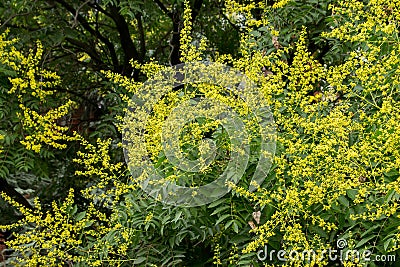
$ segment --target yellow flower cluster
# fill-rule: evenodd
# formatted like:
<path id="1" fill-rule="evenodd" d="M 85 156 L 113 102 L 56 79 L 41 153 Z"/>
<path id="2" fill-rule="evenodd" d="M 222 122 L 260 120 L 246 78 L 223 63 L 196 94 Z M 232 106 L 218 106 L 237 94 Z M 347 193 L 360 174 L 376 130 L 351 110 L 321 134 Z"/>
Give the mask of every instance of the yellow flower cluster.
<path id="1" fill-rule="evenodd" d="M 191 35 L 192 25 L 192 11 L 190 7 L 189 1 L 185 0 L 185 7 L 183 17 L 183 27 L 181 31 L 180 38 L 180 48 L 182 52 L 181 55 L 181 62 L 188 62 L 197 61 L 201 60 L 201 56 L 206 49 L 206 39 L 204 38 L 201 39 L 199 45 L 197 46 L 193 44 Z"/>
<path id="2" fill-rule="evenodd" d="M 68 131 L 68 127 L 59 126 L 56 122 L 62 117 L 69 113 L 71 109 L 76 104 L 72 101 L 68 100 L 65 104 L 49 111 L 44 115 L 39 114 L 38 112 L 25 106 L 20 103 L 21 112 L 20 117 L 24 127 L 32 133 L 31 135 L 27 135 L 21 142 L 28 150 L 32 150 L 39 153 L 43 143 L 58 149 L 62 149 L 67 147 L 67 145 L 61 141 L 71 141 L 76 140 L 76 137 L 67 135 L 62 132 Z"/>
<path id="3" fill-rule="evenodd" d="M 366 3 L 359 1 L 343 1 L 331 7 L 339 26 L 322 35 L 348 41 L 367 41 L 378 32 L 382 38 L 377 42 L 366 42 L 368 49 L 361 49 L 350 52 L 343 63 L 335 66 L 324 66 L 317 62 L 307 50 L 305 29 L 301 33 L 295 46 L 293 62 L 289 65 L 282 57 L 283 53 L 288 51 L 286 47 L 266 56 L 259 52 L 244 53 L 242 58 L 231 63 L 261 85 L 261 89 L 272 107 L 275 120 L 280 130 L 277 139 L 281 152 L 276 155 L 274 161 L 276 166 L 273 170 L 273 189 L 265 188 L 252 193 L 241 187 L 230 185 L 235 192 L 262 206 L 266 205 L 274 209 L 275 213 L 267 222 L 256 229 L 257 238 L 244 249 L 244 253 L 255 251 L 263 246 L 278 228 L 283 234 L 283 244 L 305 249 L 317 237 L 308 235 L 308 226 L 312 225 L 329 233 L 341 227 L 336 221 L 317 215 L 323 209 L 325 214 L 334 213 L 338 205 L 348 209 L 356 206 L 365 212 L 349 215 L 348 220 L 363 221 L 374 221 L 396 217 L 398 213 L 396 198 L 393 192 L 399 192 L 398 181 L 387 182 L 386 173 L 399 171 L 400 126 L 399 91 L 398 86 L 400 77 L 398 70 L 400 48 L 393 29 L 398 29 L 398 8 L 390 1 L 370 1 Z M 259 71 L 263 66 L 274 73 L 263 78 Z M 243 40 L 243 51 L 248 51 L 252 44 Z M 379 196 L 373 206 L 367 199 L 371 196 Z M 353 24 L 339 22 L 348 15 Z M 310 97 L 310 92 L 320 91 L 320 95 Z M 381 43 L 390 44 L 390 50 L 385 50 Z M 356 110 L 353 106 L 355 102 L 361 103 Z M 232 13 L 241 11 L 239 5 Z M 326 247 L 330 244 L 319 244 L 318 247 Z M 360 23 L 355 20 L 354 16 L 359 16 Z M 281 5 L 289 1 L 279 1 Z M 385 197 L 387 203 L 381 203 Z M 378 100 L 375 95 L 382 95 Z M 323 87 L 323 82 L 329 85 Z"/>
<path id="4" fill-rule="evenodd" d="M 98 238 L 108 230 L 96 222 L 104 221 L 105 217 L 91 204 L 84 213 L 76 213 L 76 207 L 74 204 L 74 191 L 71 189 L 66 199 L 59 205 L 53 202 L 51 211 L 44 212 L 38 200 L 35 200 L 35 210 L 30 210 L 22 206 L 5 194 L 1 192 L 1 197 L 18 209 L 23 214 L 24 218 L 14 224 L 8 225 L 0 225 L 0 229 L 9 230 L 26 225 L 31 225 L 28 229 L 21 233 L 15 233 L 16 238 L 7 242 L 8 246 L 20 255 L 12 259 L 13 266 L 36 266 L 40 265 L 55 266 L 64 266 L 65 263 L 80 262 L 88 259 L 82 255 L 74 255 L 70 253 L 71 250 L 81 246 L 82 242 L 81 236 L 83 235 Z M 92 229 L 95 224 L 96 230 Z"/>
<path id="5" fill-rule="evenodd" d="M 92 199 L 93 201 L 104 200 L 106 199 L 112 202 L 118 202 L 120 196 L 128 192 L 137 188 L 136 183 L 124 184 L 126 183 L 121 182 L 121 178 L 125 176 L 126 169 L 122 167 L 124 166 L 123 162 L 112 163 L 111 155 L 109 154 L 112 143 L 111 139 L 104 140 L 98 139 L 96 146 L 90 143 L 82 137 L 78 137 L 83 147 L 85 147 L 83 151 L 79 151 L 77 154 L 78 157 L 72 160 L 84 168 L 84 170 L 77 170 L 76 175 L 95 179 L 100 181 L 85 189 L 82 193 L 85 197 Z M 108 199 L 109 194 L 115 196 L 115 199 Z M 122 144 L 115 144 L 120 148 L 122 149 Z M 105 190 L 102 194 L 97 191 L 100 190 Z M 104 189 L 109 188 L 108 191 Z"/>
<path id="6" fill-rule="evenodd" d="M 380 36 L 383 41 L 396 41 L 397 39 L 395 33 L 398 26 L 398 18 L 400 14 L 399 1 L 380 0 L 364 2 L 360 1 L 340 1 L 331 6 L 331 9 L 337 21 L 338 26 L 333 29 L 330 33 L 325 33 L 325 36 L 329 37 L 333 37 L 352 42 L 369 40 L 376 36 Z M 346 22 L 342 23 L 340 22 L 346 18 Z"/>
<path id="7" fill-rule="evenodd" d="M 57 148 L 66 148 L 64 141 L 74 140 L 74 138 L 63 134 L 68 128 L 57 125 L 57 121 L 67 114 L 74 107 L 75 103 L 69 100 L 64 104 L 53 109 L 43 110 L 38 107 L 39 105 L 27 106 L 27 100 L 32 98 L 37 99 L 39 103 L 45 103 L 50 95 L 54 94 L 53 87 L 58 86 L 61 82 L 60 78 L 56 73 L 40 68 L 43 51 L 43 45 L 39 42 L 36 43 L 36 50 L 30 50 L 27 56 L 16 49 L 13 45 L 17 40 L 6 41 L 7 32 L 0 36 L 0 63 L 5 65 L 12 69 L 15 73 L 16 77 L 9 77 L 12 86 L 8 93 L 18 99 L 20 109 L 19 116 L 26 133 L 25 139 L 20 142 L 29 150 L 32 150 L 38 153 L 41 149 L 43 144 Z"/>
<path id="8" fill-rule="evenodd" d="M 257 83 L 267 104 L 272 108 L 278 130 L 277 149 L 273 167 L 264 185 L 252 184 L 257 190 L 253 192 L 232 182 L 226 183 L 235 194 L 248 200 L 255 206 L 273 211 L 265 222 L 250 230 L 256 237 L 241 249 L 234 247 L 230 259 L 235 262 L 237 253 L 245 254 L 255 252 L 279 234 L 284 249 L 323 249 L 331 247 L 327 237 L 339 231 L 351 232 L 340 224 L 343 213 L 350 211 L 345 220 L 357 226 L 366 223 L 399 218 L 398 205 L 400 186 L 398 176 L 400 165 L 400 107 L 399 96 L 400 74 L 400 47 L 397 39 L 399 11 L 399 1 L 376 0 L 371 1 L 340 1 L 331 7 L 337 26 L 322 35 L 344 42 L 360 42 L 360 47 L 346 54 L 345 60 L 334 66 L 325 66 L 316 60 L 307 49 L 307 28 L 303 29 L 293 47 L 283 47 L 268 55 L 255 50 L 247 32 L 241 36 L 241 58 L 217 54 L 216 62 L 229 62 Z M 60 107 L 41 112 L 23 104 L 24 95 L 28 94 L 43 101 L 54 92 L 42 89 L 58 85 L 60 79 L 54 74 L 42 70 L 37 66 L 43 50 L 39 43 L 36 52 L 26 57 L 12 47 L 13 41 L 6 41 L 0 36 L 0 61 L 18 73 L 17 77 L 10 80 L 13 86 L 10 92 L 20 99 L 21 118 L 29 134 L 22 143 L 28 148 L 38 152 L 43 144 L 58 148 L 66 147 L 62 141 L 78 140 L 83 148 L 74 161 L 84 168 L 75 174 L 91 178 L 94 185 L 84 190 L 83 195 L 94 202 L 103 201 L 113 212 L 107 217 L 92 206 L 83 214 L 74 216 L 70 208 L 74 206 L 72 190 L 61 206 L 54 203 L 50 212 L 43 213 L 37 201 L 33 212 L 25 209 L 3 194 L 3 198 L 20 209 L 25 219 L 14 225 L 0 227 L 5 229 L 32 224 L 35 228 L 17 236 L 9 245 L 31 260 L 18 259 L 27 266 L 36 266 L 41 264 L 56 265 L 59 261 L 88 262 L 93 266 L 103 265 L 95 254 L 112 248 L 111 235 L 118 246 L 118 254 L 126 256 L 134 230 L 119 224 L 120 213 L 116 208 L 121 198 L 139 187 L 135 182 L 123 182 L 127 169 L 122 162 L 114 162 L 110 152 L 117 147 L 122 148 L 122 143 L 99 139 L 93 145 L 80 136 L 69 137 L 63 134 L 64 128 L 56 125 L 57 119 L 67 114 L 74 104 L 70 101 Z M 244 123 L 253 138 L 257 132 L 256 119 L 247 117 L 252 107 L 221 87 L 208 84 L 197 84 L 163 94 L 167 89 L 160 86 L 153 88 L 161 98 L 152 108 L 145 125 L 132 125 L 145 128 L 146 150 L 155 164 L 161 166 L 167 158 L 162 154 L 163 122 L 178 103 L 188 101 L 199 94 L 227 105 L 245 118 Z M 196 47 L 191 36 L 191 11 L 186 0 L 181 40 L 182 60 L 186 62 L 201 60 L 206 47 L 204 40 Z M 228 15 L 244 27 L 268 26 L 267 19 L 254 20 L 251 12 L 257 8 L 269 8 L 262 4 L 241 4 L 230 0 L 226 2 Z M 177 140 L 179 148 L 187 146 L 193 148 L 202 138 L 203 133 L 217 129 L 221 125 L 216 119 L 201 123 L 193 121 L 186 124 L 184 130 L 190 133 Z M 129 94 L 138 92 L 143 84 L 110 72 L 105 72 L 106 76 L 126 89 L 128 93 L 119 95 L 125 102 L 129 102 Z M 80 248 L 82 234 L 103 240 L 95 243 L 91 251 L 83 251 L 81 256 L 73 256 L 67 253 L 73 247 Z M 134 67 L 150 77 L 166 69 L 155 62 L 143 65 L 132 62 Z M 178 181 L 182 178 L 177 168 L 165 164 L 166 178 L 156 182 Z M 221 246 L 214 240 L 214 264 L 221 265 Z M 152 211 L 143 218 L 144 224 L 150 226 L 156 216 Z M 143 160 L 140 151 L 136 151 L 131 160 L 139 165 Z M 275 3 L 273 8 L 282 8 L 291 1 L 283 0 Z M 24 246 L 31 243 L 33 248 L 28 256 Z M 262 66 L 269 69 L 270 75 L 261 75 Z M 293 52 L 293 61 L 289 63 L 284 56 Z M 146 106 L 136 111 L 140 115 L 145 115 Z M 312 263 L 319 266 L 328 265 L 326 261 Z M 221 159 L 217 164 L 222 170 L 225 162 Z M 400 234 L 396 233 L 394 241 L 400 243 Z M 200 153 L 211 146 L 199 146 Z M 300 261 L 292 264 L 303 266 L 308 264 Z M 49 256 L 52 262 L 45 262 L 44 256 Z M 120 130 L 125 126 L 121 116 Z M 220 147 L 229 148 L 229 142 Z M 378 40 L 370 40 L 373 36 L 378 36 Z M 43 248 L 47 255 L 40 254 Z M 149 93 L 149 104 L 153 100 Z M 210 170 L 201 170 L 209 174 Z"/>

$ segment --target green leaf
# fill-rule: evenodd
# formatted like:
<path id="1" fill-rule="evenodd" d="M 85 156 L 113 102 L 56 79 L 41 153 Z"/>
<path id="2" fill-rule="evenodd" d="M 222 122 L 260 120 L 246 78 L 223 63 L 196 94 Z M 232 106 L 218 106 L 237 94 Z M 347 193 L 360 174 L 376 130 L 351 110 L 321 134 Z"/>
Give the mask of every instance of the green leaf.
<path id="1" fill-rule="evenodd" d="M 226 200 L 225 198 L 221 198 L 221 199 L 215 201 L 209 204 L 208 208 L 213 208 L 220 205 L 221 204 L 227 201 Z"/>
<path id="2" fill-rule="evenodd" d="M 376 238 L 376 235 L 374 235 L 364 238 L 356 244 L 355 248 L 358 248 L 365 244 L 369 241 L 373 239 L 374 238 Z"/>
<path id="3" fill-rule="evenodd" d="M 394 246 L 395 244 L 396 243 L 394 238 L 391 238 L 387 239 L 384 243 L 384 250 L 387 251 L 388 251 L 388 248 L 390 248 Z"/>
<path id="4" fill-rule="evenodd" d="M 239 232 L 239 228 L 237 222 L 235 221 L 233 221 L 233 229 L 235 233 L 238 233 Z"/>
<path id="5" fill-rule="evenodd" d="M 363 237 L 368 235 L 376 229 L 381 227 L 381 225 L 379 224 L 377 224 L 371 227 L 368 227 L 368 230 L 364 232 L 361 234 L 361 238 L 363 238 Z"/>
<path id="6" fill-rule="evenodd" d="M 251 31 L 250 34 L 256 37 L 260 37 L 261 35 L 262 34 L 258 31 Z"/>
<path id="7" fill-rule="evenodd" d="M 177 223 L 176 222 L 178 221 L 182 214 L 182 211 L 178 211 L 176 214 L 174 220 L 173 218 L 173 222 Z"/>
<path id="8" fill-rule="evenodd" d="M 75 206 L 77 205 L 73 206 L 73 208 L 70 214 L 72 215 L 72 216 L 76 214 L 77 210 L 77 206 Z"/>
<path id="9" fill-rule="evenodd" d="M 133 264 L 140 264 L 146 261 L 147 258 L 145 257 L 140 257 L 136 259 L 133 261 Z"/>
<path id="10" fill-rule="evenodd" d="M 86 211 L 84 211 L 79 213 L 78 213 L 75 218 L 76 218 L 76 221 L 80 221 L 85 217 L 86 213 Z"/>
<path id="11" fill-rule="evenodd" d="M 227 205 L 223 205 L 225 206 L 222 206 L 214 210 L 211 214 L 212 217 L 212 215 L 221 214 L 223 211 L 231 209 L 229 208 L 231 207 Z"/>
<path id="12" fill-rule="evenodd" d="M 218 225 L 219 224 L 226 219 L 232 215 L 229 214 L 225 214 L 223 215 L 216 221 L 215 225 Z"/>
<path id="13" fill-rule="evenodd" d="M 87 228 L 91 226 L 91 224 L 92 226 L 94 222 L 92 221 L 87 221 L 85 224 L 84 228 Z"/>
<path id="14" fill-rule="evenodd" d="M 345 207 L 349 207 L 349 202 L 347 198 L 345 196 L 341 195 L 338 199 L 339 203 L 345 206 Z"/>
<path id="15" fill-rule="evenodd" d="M 349 189 L 351 190 L 347 190 L 347 192 L 346 192 L 348 197 L 352 200 L 353 200 L 355 199 L 358 192 L 358 190 L 354 189 Z"/>

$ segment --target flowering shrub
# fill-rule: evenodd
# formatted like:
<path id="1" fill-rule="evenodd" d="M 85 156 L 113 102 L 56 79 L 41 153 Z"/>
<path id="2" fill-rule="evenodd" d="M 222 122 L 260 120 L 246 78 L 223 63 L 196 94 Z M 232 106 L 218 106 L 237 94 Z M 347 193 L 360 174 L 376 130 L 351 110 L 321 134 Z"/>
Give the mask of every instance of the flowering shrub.
<path id="1" fill-rule="evenodd" d="M 154 104 L 147 120 L 140 122 L 143 136 L 141 149 L 149 151 L 149 159 L 163 176 L 162 184 L 174 183 L 194 187 L 210 182 L 223 172 L 232 153 L 241 152 L 231 149 L 234 135 L 227 134 L 221 121 L 208 119 L 205 113 L 182 126 L 175 145 L 181 149 L 182 157 L 195 161 L 203 158 L 203 151 L 213 148 L 200 141 L 206 137 L 215 139 L 216 160 L 193 172 L 179 170 L 164 153 L 162 124 L 179 103 L 197 97 L 217 99 L 238 113 L 249 131 L 250 157 L 246 170 L 237 181 L 225 183 L 232 192 L 207 205 L 198 207 L 183 207 L 164 204 L 142 192 L 142 180 L 132 179 L 119 154 L 125 145 L 117 138 L 99 138 L 94 141 L 78 134 L 70 137 L 54 122 L 74 106 L 72 102 L 47 110 L 44 115 L 24 103 L 25 97 L 45 102 L 50 92 L 43 89 L 63 82 L 56 75 L 39 68 L 40 43 L 36 52 L 25 57 L 14 48 L 12 42 L 0 38 L 1 64 L 15 72 L 10 81 L 12 86 L 9 92 L 16 95 L 20 105 L 19 119 L 28 134 L 19 142 L 28 149 L 41 154 L 45 145 L 63 150 L 68 142 L 78 142 L 82 148 L 74 160 L 79 166 L 75 175 L 84 177 L 89 181 L 86 189 L 79 193 L 72 190 L 66 199 L 44 211 L 36 199 L 33 212 L 24 208 L 3 193 L 3 198 L 17 208 L 24 217 L 18 223 L 0 227 L 6 229 L 15 229 L 15 239 L 6 243 L 13 252 L 7 260 L 16 266 L 36 266 L 43 263 L 52 266 L 177 266 L 181 265 L 254 266 L 269 265 L 320 266 L 333 264 L 322 252 L 329 249 L 370 251 L 375 255 L 397 254 L 400 242 L 398 204 L 399 198 L 400 132 L 399 55 L 398 31 L 399 3 L 384 0 L 365 2 L 359 1 L 341 1 L 325 3 L 330 15 L 324 21 L 329 27 L 315 32 L 305 27 L 316 19 L 320 25 L 320 16 L 306 16 L 304 21 L 283 22 L 271 16 L 301 10 L 297 3 L 279 0 L 271 7 L 262 3 L 245 5 L 230 0 L 225 3 L 227 16 L 242 29 L 240 57 L 234 58 L 230 55 L 209 54 L 206 40 L 195 40 L 191 33 L 190 9 L 186 6 L 184 29 L 181 34 L 182 62 L 205 61 L 213 56 L 215 62 L 229 64 L 250 78 L 257 86 L 265 104 L 269 105 L 276 127 L 276 149 L 271 169 L 262 183 L 253 183 L 254 190 L 250 190 L 249 182 L 262 155 L 259 127 L 253 117 L 245 117 L 257 107 L 244 103 L 239 97 L 223 87 L 206 83 L 190 84 L 171 91 Z M 114 107 L 115 123 L 122 133 L 127 126 L 123 117 L 132 105 L 129 99 L 141 92 L 143 84 L 110 72 L 103 73 L 116 84 L 114 97 L 119 97 L 122 104 Z M 259 251 L 265 248 L 289 251 L 313 250 L 320 256 L 310 260 L 285 256 L 287 263 L 277 258 L 264 262 L 258 258 Z M 133 66 L 151 78 L 167 68 L 154 62 L 141 65 L 132 61 Z M 366 258 L 341 258 L 344 266 L 366 266 Z M 325 45 L 313 55 L 308 49 L 313 38 Z M 78 207 L 74 202 L 74 195 L 84 195 L 88 204 Z M 153 86 L 154 93 L 164 95 L 164 88 Z M 139 164 L 142 155 L 131 150 L 129 156 L 141 155 L 135 163 Z M 332 49 L 321 54 L 326 44 Z M 316 7 L 327 13 L 318 3 Z M 338 240 L 346 240 L 343 246 Z"/>

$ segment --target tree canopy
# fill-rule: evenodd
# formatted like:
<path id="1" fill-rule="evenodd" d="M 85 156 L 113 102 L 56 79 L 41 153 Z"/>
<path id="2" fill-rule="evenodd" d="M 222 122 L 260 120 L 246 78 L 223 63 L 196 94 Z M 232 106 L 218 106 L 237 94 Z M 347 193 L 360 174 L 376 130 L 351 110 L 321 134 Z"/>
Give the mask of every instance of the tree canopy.
<path id="1" fill-rule="evenodd" d="M 376 266 L 393 264 L 399 253 L 400 143 L 399 2 L 386 0 L 364 1 L 310 0 L 306 1 L 164 0 L 143 1 L 107 0 L 17 0 L 0 2 L 0 230 L 4 231 L 6 249 L 1 252 L 0 260 L 13 266 L 254 266 L 290 264 L 296 266 Z M 223 193 L 197 189 L 225 175 Z M 182 199 L 189 197 L 199 205 L 171 205 L 174 191 Z M 292 257 L 292 251 L 313 251 L 318 255 L 313 258 Z M 327 257 L 327 250 L 343 254 L 358 252 L 358 257 Z M 191 195 L 180 194 L 180 187 L 192 188 Z M 279 255 L 271 256 L 270 251 L 284 251 Z M 150 164 L 155 176 L 146 167 Z"/>

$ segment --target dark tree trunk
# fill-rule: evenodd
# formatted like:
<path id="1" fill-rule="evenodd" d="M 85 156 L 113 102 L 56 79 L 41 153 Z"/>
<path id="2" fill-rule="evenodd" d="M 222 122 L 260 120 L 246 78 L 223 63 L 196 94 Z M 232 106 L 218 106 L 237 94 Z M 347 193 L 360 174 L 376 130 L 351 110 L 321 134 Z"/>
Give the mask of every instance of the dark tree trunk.
<path id="1" fill-rule="evenodd" d="M 5 179 L 0 179 L 0 192 L 3 192 L 9 196 L 18 203 L 27 208 L 32 210 L 33 208 L 30 204 L 25 198 L 25 197 L 15 190 L 15 188 L 8 183 Z"/>

